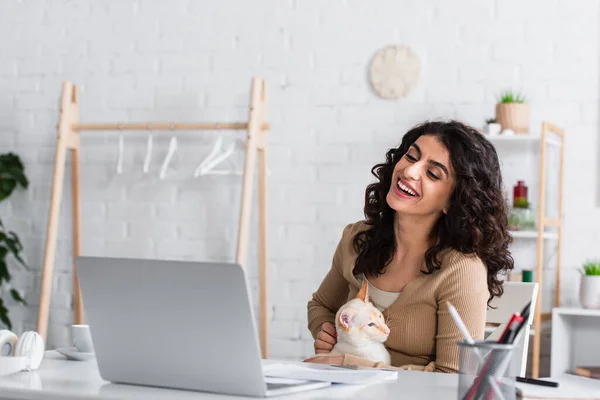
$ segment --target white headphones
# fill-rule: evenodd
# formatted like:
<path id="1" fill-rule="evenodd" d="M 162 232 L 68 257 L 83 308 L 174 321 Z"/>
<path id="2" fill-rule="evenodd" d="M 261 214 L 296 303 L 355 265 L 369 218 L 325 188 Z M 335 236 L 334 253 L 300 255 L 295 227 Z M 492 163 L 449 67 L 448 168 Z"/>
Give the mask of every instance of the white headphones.
<path id="1" fill-rule="evenodd" d="M 25 370 L 30 371 L 37 369 L 41 363 L 44 353 L 44 343 L 42 338 L 37 332 L 31 331 L 24 332 L 20 337 L 8 330 L 0 330 L 0 377 Z"/>

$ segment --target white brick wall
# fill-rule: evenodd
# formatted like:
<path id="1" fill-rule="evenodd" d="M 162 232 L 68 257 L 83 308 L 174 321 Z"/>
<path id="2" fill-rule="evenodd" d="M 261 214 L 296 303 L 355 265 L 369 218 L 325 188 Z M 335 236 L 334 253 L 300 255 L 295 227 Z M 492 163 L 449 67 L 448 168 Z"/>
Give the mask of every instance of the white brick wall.
<path id="1" fill-rule="evenodd" d="M 382 159 L 388 146 L 398 143 L 406 129 L 425 118 L 456 117 L 478 126 L 493 113 L 496 93 L 508 86 L 524 90 L 530 99 L 534 131 L 544 118 L 567 128 L 563 290 L 565 304 L 576 303 L 578 279 L 575 269 L 587 258 L 596 256 L 600 237 L 598 199 L 598 85 L 599 79 L 598 4 L 594 1 L 458 1 L 305 1 L 168 1 L 134 0 L 54 3 L 43 1 L 0 2 L 0 151 L 18 151 L 26 163 L 32 186 L 1 206 L 3 221 L 21 235 L 32 274 L 14 268 L 15 283 L 26 292 L 29 308 L 10 306 L 17 331 L 35 326 L 61 82 L 67 79 L 81 86 L 81 116 L 83 121 L 246 120 L 251 76 L 264 76 L 268 82 L 271 156 L 270 207 L 272 356 L 303 357 L 310 351 L 310 336 L 305 327 L 305 303 L 327 270 L 343 225 L 361 217 L 364 186 L 370 181 L 369 167 Z M 123 175 L 116 175 L 117 133 L 84 133 L 82 167 L 83 253 L 92 254 L 189 259 L 234 259 L 240 188 L 239 178 L 190 177 L 195 167 L 208 152 L 214 136 L 210 133 L 177 133 L 183 148 L 173 167 L 181 175 L 159 182 L 156 174 L 168 147 L 169 132 L 157 133 L 150 176 L 142 175 L 146 132 L 127 133 Z M 423 77 L 415 92 L 407 98 L 388 102 L 375 97 L 365 78 L 369 60 L 377 49 L 392 43 L 410 44 L 422 58 Z M 69 183 L 67 178 L 61 218 L 48 346 L 67 344 L 71 309 Z M 501 148 L 507 187 L 523 176 L 536 194 L 535 173 L 524 171 L 538 160 L 525 149 Z M 515 256 L 520 267 L 533 266 L 533 242 L 515 243 Z M 544 308 L 550 307 L 553 269 L 550 265 L 544 293 Z M 256 288 L 256 250 L 251 246 L 249 268 Z"/>

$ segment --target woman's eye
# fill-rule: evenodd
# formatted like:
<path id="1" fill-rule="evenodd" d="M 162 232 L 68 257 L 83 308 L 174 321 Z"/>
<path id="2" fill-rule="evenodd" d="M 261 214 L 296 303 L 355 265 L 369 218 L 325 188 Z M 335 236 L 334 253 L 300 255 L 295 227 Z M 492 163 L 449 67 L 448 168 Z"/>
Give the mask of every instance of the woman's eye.
<path id="1" fill-rule="evenodd" d="M 415 162 L 417 161 L 416 158 L 407 153 L 406 156 L 407 160 L 411 162 Z"/>
<path id="2" fill-rule="evenodd" d="M 439 176 L 436 175 L 430 171 L 427 172 L 430 177 L 435 180 L 439 180 L 440 179 Z"/>
<path id="3" fill-rule="evenodd" d="M 372 322 L 367 325 L 370 327 L 374 327 L 375 325 L 376 324 Z"/>

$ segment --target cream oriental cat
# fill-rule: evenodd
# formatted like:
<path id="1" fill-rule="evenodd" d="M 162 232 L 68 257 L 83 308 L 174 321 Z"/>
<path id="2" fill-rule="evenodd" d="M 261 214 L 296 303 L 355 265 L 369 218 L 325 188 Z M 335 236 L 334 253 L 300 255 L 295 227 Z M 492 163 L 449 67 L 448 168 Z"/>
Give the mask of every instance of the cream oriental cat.
<path id="1" fill-rule="evenodd" d="M 337 332 L 337 343 L 329 354 L 350 354 L 364 358 L 376 362 L 380 361 L 390 366 L 390 355 L 384 344 L 389 335 L 390 331 L 384 320 L 382 313 L 368 300 L 368 281 L 365 279 L 361 288 L 356 297 L 345 304 L 337 311 L 335 324 Z"/>

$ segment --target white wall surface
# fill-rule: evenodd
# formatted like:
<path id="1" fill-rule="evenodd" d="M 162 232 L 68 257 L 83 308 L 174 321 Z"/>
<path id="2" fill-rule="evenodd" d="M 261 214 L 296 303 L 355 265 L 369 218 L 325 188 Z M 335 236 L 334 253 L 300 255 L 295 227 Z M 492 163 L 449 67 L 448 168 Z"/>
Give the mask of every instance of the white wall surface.
<path id="1" fill-rule="evenodd" d="M 577 304 L 578 268 L 586 258 L 599 257 L 600 215 L 596 197 L 598 189 L 598 119 L 599 78 L 598 3 L 594 1 L 377 1 L 239 1 L 145 0 L 54 2 L 41 0 L 0 2 L 0 151 L 16 151 L 25 162 L 31 186 L 0 205 L 1 219 L 23 239 L 30 274 L 13 264 L 14 285 L 25 293 L 29 307 L 9 305 L 16 330 L 35 329 L 52 175 L 61 84 L 65 79 L 80 85 L 82 122 L 246 120 L 251 76 L 265 77 L 268 83 L 270 134 L 270 249 L 271 355 L 275 357 L 302 357 L 310 354 L 313 344 L 306 326 L 305 304 L 329 268 L 333 252 L 344 225 L 362 218 L 363 194 L 373 164 L 382 160 L 388 147 L 396 145 L 410 126 L 427 118 L 454 117 L 478 126 L 494 113 L 495 96 L 506 87 L 522 90 L 531 102 L 531 129 L 538 132 L 543 119 L 567 129 L 564 203 L 563 304 Z M 147 132 L 125 132 L 124 173 L 116 174 L 118 133 L 90 133 L 82 134 L 82 169 L 83 255 L 96 255 L 207 260 L 234 260 L 241 180 L 235 177 L 190 177 L 195 167 L 209 151 L 216 135 L 211 132 L 178 133 L 181 151 L 172 172 L 178 174 L 159 182 L 158 169 L 167 151 L 170 132 L 157 132 L 150 175 L 141 173 Z M 367 81 L 368 64 L 377 49 L 390 44 L 409 44 L 419 55 L 423 64 L 422 78 L 416 90 L 404 100 L 388 101 L 376 98 Z M 68 344 L 72 311 L 70 181 L 66 180 L 61 213 L 48 347 Z M 536 172 L 536 148 L 500 148 L 508 193 L 516 180 L 525 177 L 533 194 L 537 193 Z M 535 241 L 514 243 L 518 268 L 531 268 L 534 264 Z M 549 249 L 543 301 L 545 311 L 550 309 L 556 251 Z M 256 213 L 254 209 L 249 267 L 256 300 Z"/>

